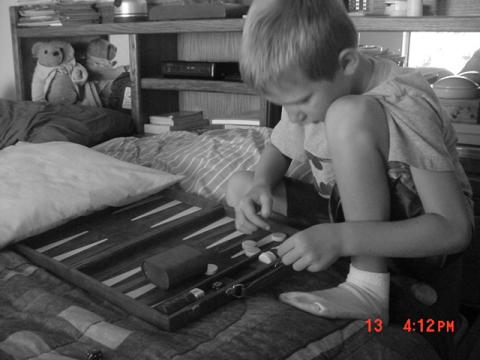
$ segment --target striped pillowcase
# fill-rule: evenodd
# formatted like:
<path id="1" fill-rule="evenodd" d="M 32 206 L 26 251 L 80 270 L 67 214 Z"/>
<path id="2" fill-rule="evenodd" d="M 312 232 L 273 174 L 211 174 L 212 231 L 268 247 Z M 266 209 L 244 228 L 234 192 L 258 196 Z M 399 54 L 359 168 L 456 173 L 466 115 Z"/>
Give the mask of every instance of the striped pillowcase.
<path id="1" fill-rule="evenodd" d="M 225 196 L 225 187 L 230 175 L 239 170 L 252 170 L 259 160 L 261 153 L 270 139 L 271 129 L 263 127 L 242 128 L 214 130 L 198 135 L 186 132 L 173 132 L 142 138 L 120 138 L 111 140 L 95 147 L 95 149 L 124 160 L 166 171 L 173 174 L 181 175 L 185 177 L 180 184 L 185 191 L 221 201 Z M 312 182 L 312 176 L 308 164 L 293 161 L 286 175 L 307 182 Z"/>

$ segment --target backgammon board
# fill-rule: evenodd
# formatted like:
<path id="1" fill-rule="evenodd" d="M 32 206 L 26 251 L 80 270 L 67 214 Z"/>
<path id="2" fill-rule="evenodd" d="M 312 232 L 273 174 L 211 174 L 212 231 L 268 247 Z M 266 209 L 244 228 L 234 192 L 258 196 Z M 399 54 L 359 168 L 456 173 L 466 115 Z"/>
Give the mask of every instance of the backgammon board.
<path id="1" fill-rule="evenodd" d="M 244 295 L 244 291 L 249 285 L 272 281 L 287 269 L 277 260 L 268 264 L 258 260 L 258 255 L 247 257 L 242 247 L 244 240 L 261 240 L 261 251 L 265 252 L 278 244 L 269 240 L 272 233 L 293 234 L 296 230 L 279 222 L 271 221 L 271 233 L 261 230 L 251 235 L 242 234 L 235 229 L 234 220 L 227 208 L 220 205 L 214 206 L 195 197 L 172 191 L 165 191 L 121 208 L 111 208 L 73 220 L 59 227 L 28 239 L 15 246 L 16 250 L 38 265 L 89 292 L 115 304 L 132 314 L 166 330 L 175 330 L 228 302 Z M 166 288 L 153 282 L 145 275 L 143 266 L 146 260 L 182 247 L 201 252 L 208 262 L 208 271 L 187 278 Z M 192 265 L 186 262 L 185 269 Z"/>

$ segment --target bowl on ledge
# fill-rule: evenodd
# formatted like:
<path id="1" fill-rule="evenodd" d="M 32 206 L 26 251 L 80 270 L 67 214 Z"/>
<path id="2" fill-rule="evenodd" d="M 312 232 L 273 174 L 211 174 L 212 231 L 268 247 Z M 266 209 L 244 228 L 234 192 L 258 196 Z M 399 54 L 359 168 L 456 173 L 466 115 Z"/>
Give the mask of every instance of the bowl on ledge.
<path id="1" fill-rule="evenodd" d="M 454 99 L 475 99 L 480 97 L 480 88 L 478 84 L 474 81 L 465 76 L 457 75 L 453 75 L 451 76 L 447 76 L 440 79 L 433 84 L 432 87 L 434 91 L 439 98 Z"/>
<path id="2" fill-rule="evenodd" d="M 480 87 L 480 73 L 479 71 L 475 71 L 471 70 L 473 71 L 468 71 L 460 73 L 459 75 L 465 77 L 466 77 L 478 84 Z"/>

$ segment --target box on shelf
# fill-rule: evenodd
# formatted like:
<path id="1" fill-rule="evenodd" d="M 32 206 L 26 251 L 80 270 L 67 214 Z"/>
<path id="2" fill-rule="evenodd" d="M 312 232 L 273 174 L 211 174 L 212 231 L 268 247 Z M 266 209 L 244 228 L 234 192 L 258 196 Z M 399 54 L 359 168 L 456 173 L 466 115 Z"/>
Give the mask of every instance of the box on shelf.
<path id="1" fill-rule="evenodd" d="M 473 124 L 477 124 L 480 117 L 480 99 L 456 99 L 438 98 L 443 108 L 448 112 L 451 117 L 453 122 Z"/>
<path id="2" fill-rule="evenodd" d="M 468 145 L 480 145 L 480 125 L 476 124 L 456 123 L 452 123 L 457 135 L 459 144 Z"/>
<path id="3" fill-rule="evenodd" d="M 224 18 L 240 18 L 247 13 L 249 7 L 248 5 L 229 3 L 224 3 L 220 2 L 187 4 L 178 1 L 176 2 L 170 2 L 164 5 L 156 5 L 151 8 L 149 12 L 149 20 L 167 20 L 190 19 Z"/>

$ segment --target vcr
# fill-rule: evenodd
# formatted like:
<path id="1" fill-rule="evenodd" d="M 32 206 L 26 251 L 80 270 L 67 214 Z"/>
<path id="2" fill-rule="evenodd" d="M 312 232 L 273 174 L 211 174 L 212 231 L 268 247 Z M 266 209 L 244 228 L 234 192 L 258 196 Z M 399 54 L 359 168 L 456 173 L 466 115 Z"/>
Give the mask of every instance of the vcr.
<path id="1" fill-rule="evenodd" d="M 166 61 L 161 63 L 161 70 L 164 77 L 173 78 L 192 78 L 203 79 L 220 80 L 241 81 L 238 62 L 207 62 L 185 61 Z"/>

